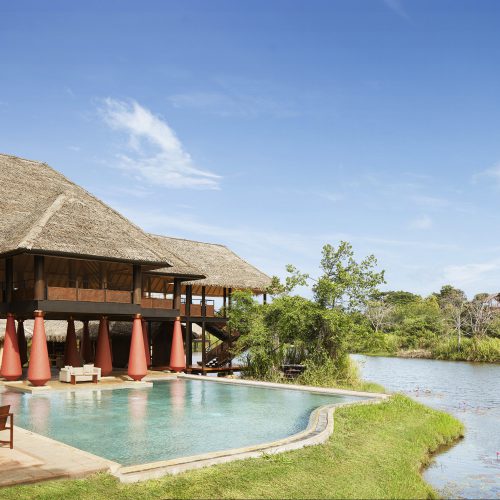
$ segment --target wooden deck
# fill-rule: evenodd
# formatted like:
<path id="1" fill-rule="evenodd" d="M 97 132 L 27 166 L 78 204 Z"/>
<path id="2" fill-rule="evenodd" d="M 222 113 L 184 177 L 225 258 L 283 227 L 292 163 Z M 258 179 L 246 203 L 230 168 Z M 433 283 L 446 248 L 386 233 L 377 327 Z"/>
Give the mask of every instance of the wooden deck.
<path id="1" fill-rule="evenodd" d="M 234 365 L 230 367 L 226 366 L 222 367 L 205 367 L 205 369 L 198 365 L 190 365 L 186 370 L 187 373 L 197 374 L 204 373 L 225 373 L 240 372 L 245 370 L 245 367 Z"/>

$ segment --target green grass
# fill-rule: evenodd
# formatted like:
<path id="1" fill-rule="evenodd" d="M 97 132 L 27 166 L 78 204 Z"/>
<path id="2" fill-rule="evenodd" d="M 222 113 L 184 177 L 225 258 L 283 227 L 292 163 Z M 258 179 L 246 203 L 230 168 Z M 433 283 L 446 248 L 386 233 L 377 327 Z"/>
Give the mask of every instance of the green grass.
<path id="1" fill-rule="evenodd" d="M 122 485 L 106 473 L 82 480 L 54 481 L 31 486 L 21 486 L 2 490 L 1 497 L 7 500 L 68 498 L 75 499 L 107 499 L 220 498 L 431 498 L 437 495 L 420 475 L 421 468 L 430 460 L 430 453 L 452 443 L 462 435 L 462 425 L 450 415 L 430 409 L 402 395 L 397 395 L 380 404 L 351 406 L 339 409 L 335 414 L 335 432 L 326 444 L 278 455 L 240 461 L 131 485 Z"/>
<path id="2" fill-rule="evenodd" d="M 403 357 L 420 357 L 416 351 L 423 350 L 427 351 L 424 356 L 425 358 L 434 359 L 460 361 L 483 362 L 500 363 L 500 338 L 491 337 L 483 336 L 485 337 L 472 339 L 463 336 L 460 349 L 456 338 L 451 339 L 447 338 L 437 339 L 431 343 L 424 349 L 415 348 L 409 349 L 385 349 L 379 346 L 377 342 L 372 345 L 362 346 L 354 351 L 357 353 L 372 356 Z M 395 335 L 384 334 L 392 338 L 391 343 L 396 346 Z"/>

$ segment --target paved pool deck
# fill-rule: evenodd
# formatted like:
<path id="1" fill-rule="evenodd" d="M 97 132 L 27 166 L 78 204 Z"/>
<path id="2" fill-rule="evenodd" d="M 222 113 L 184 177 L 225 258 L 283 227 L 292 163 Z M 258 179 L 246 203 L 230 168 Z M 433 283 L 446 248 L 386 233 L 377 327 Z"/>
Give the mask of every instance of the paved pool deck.
<path id="1" fill-rule="evenodd" d="M 234 449 L 128 467 L 21 428 L 15 426 L 13 451 L 6 447 L 0 447 L 0 487 L 39 482 L 46 480 L 80 478 L 102 471 L 110 472 L 123 482 L 133 482 L 156 478 L 169 474 L 175 474 L 189 470 L 226 462 L 297 449 L 307 446 L 324 443 L 332 433 L 334 428 L 334 412 L 337 407 L 353 404 L 367 404 L 378 403 L 389 396 L 385 394 L 365 393 L 353 391 L 300 386 L 233 379 L 187 375 L 150 371 L 143 383 L 132 382 L 123 372 L 118 372 L 96 384 L 82 383 L 75 385 L 61 383 L 57 380 L 51 380 L 43 393 L 59 392 L 108 390 L 133 387 L 149 387 L 154 380 L 164 380 L 180 378 L 204 380 L 210 383 L 228 383 L 238 385 L 249 385 L 279 389 L 290 389 L 323 393 L 348 395 L 365 397 L 362 401 L 323 406 L 312 412 L 307 428 L 301 432 L 274 442 Z M 13 383 L 0 381 L 0 386 L 24 392 L 32 392 L 28 383 Z"/>
<path id="2" fill-rule="evenodd" d="M 0 487 L 33 483 L 47 480 L 77 478 L 85 477 L 97 472 L 104 471 L 115 472 L 121 465 L 108 460 L 16 426 L 14 414 L 14 450 L 5 445 L 0 447 Z M 59 382 L 55 377 L 47 383 L 46 387 L 38 388 L 32 386 L 25 380 L 17 382 L 9 382 L 0 379 L 0 388 L 27 393 L 40 394 L 50 394 L 56 392 L 91 391 L 146 387 L 150 387 L 155 380 L 162 380 L 175 379 L 177 375 L 158 371 L 149 371 L 143 382 L 134 382 L 122 371 L 115 371 L 110 376 L 102 378 L 98 384 L 83 382 L 75 385 Z M 9 431 L 3 431 L 4 435 Z M 6 439 L 3 435 L 0 439 Z"/>
<path id="3" fill-rule="evenodd" d="M 124 371 L 113 371 L 110 376 L 102 377 L 100 381 L 96 384 L 89 382 L 79 382 L 74 385 L 60 381 L 54 377 L 42 387 L 34 387 L 26 380 L 11 382 L 5 381 L 0 379 L 0 385 L 10 390 L 33 394 L 42 393 L 50 393 L 56 391 L 61 392 L 70 392 L 84 390 L 103 390 L 127 388 L 139 388 L 142 386 L 146 387 L 151 386 L 153 381 L 158 380 L 166 380 L 176 378 L 177 374 L 160 371 L 149 370 L 147 375 L 142 381 L 138 382 L 133 381 Z"/>
<path id="4" fill-rule="evenodd" d="M 115 471 L 121 466 L 113 462 L 72 447 L 51 439 L 15 426 L 14 443 L 13 451 L 7 447 L 0 448 L 0 487 L 33 483 L 46 480 L 80 478 L 102 471 Z"/>

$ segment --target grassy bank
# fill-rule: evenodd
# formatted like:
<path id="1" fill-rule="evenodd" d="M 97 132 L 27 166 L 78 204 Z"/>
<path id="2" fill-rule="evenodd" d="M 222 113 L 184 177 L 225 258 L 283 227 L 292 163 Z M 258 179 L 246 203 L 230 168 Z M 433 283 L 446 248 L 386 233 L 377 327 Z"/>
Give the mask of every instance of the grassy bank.
<path id="1" fill-rule="evenodd" d="M 421 468 L 429 461 L 431 452 L 455 441 L 463 432 L 462 425 L 450 415 L 430 409 L 398 394 L 381 404 L 340 408 L 335 415 L 335 432 L 326 444 L 279 455 L 241 461 L 131 485 L 121 485 L 110 475 L 102 474 L 83 480 L 58 481 L 1 490 L 1 498 L 10 500 L 69 498 L 74 499 L 125 499 L 202 498 L 422 498 L 435 497 L 436 493 L 423 480 L 420 474 Z"/>
<path id="2" fill-rule="evenodd" d="M 382 356 L 412 358 L 422 358 L 461 361 L 482 362 L 500 363 L 500 338 L 486 337 L 477 339 L 463 338 L 459 346 L 456 338 L 435 340 L 421 347 L 406 348 L 400 347 L 401 343 L 395 335 L 391 334 L 379 335 L 372 341 L 366 342 L 355 350 L 359 353 L 374 356 Z M 382 340 L 378 339 L 382 336 Z"/>

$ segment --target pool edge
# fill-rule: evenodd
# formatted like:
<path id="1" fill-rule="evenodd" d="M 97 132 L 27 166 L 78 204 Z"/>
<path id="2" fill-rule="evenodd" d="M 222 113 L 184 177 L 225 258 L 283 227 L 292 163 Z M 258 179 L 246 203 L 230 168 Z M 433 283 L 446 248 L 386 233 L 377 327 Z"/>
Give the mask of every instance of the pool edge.
<path id="1" fill-rule="evenodd" d="M 178 378 L 239 385 L 248 385 L 267 388 L 300 390 L 306 392 L 364 397 L 364 400 L 346 402 L 320 406 L 311 412 L 306 429 L 282 439 L 256 445 L 213 452 L 132 466 L 123 466 L 114 471 L 113 475 L 124 483 L 130 483 L 159 478 L 168 474 L 174 475 L 191 470 L 243 459 L 254 458 L 281 453 L 324 443 L 332 434 L 334 430 L 334 415 L 336 408 L 364 404 L 377 404 L 391 396 L 386 394 L 325 388 L 233 379 L 216 378 L 193 375 L 179 374 Z"/>

